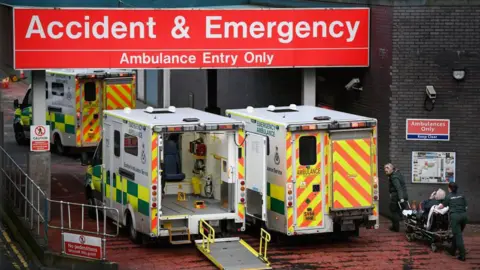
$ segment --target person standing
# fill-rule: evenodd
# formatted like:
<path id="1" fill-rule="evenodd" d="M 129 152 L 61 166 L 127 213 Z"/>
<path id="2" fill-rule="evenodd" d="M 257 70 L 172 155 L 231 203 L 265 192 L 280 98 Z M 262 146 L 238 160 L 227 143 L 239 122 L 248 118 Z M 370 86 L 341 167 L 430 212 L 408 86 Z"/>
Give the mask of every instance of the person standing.
<path id="1" fill-rule="evenodd" d="M 389 184 L 390 202 L 389 207 L 391 214 L 391 218 L 392 226 L 388 229 L 395 232 L 399 232 L 400 228 L 400 224 L 401 214 L 402 209 L 400 208 L 399 203 L 403 206 L 403 202 L 408 201 L 408 196 L 405 183 L 404 178 L 400 171 L 394 167 L 391 163 L 387 163 L 384 167 L 385 174 L 389 177 Z"/>
<path id="2" fill-rule="evenodd" d="M 468 207 L 467 201 L 464 195 L 458 194 L 458 184 L 450 182 L 448 186 L 449 193 L 446 197 L 444 201 L 439 206 L 439 210 L 445 207 L 449 207 L 450 217 L 450 227 L 451 227 L 454 239 L 453 239 L 451 248 L 448 252 L 450 255 L 455 256 L 457 247 L 459 251 L 459 255 L 457 258 L 462 261 L 465 261 L 465 249 L 463 239 L 463 231 L 467 223 L 467 215 L 466 211 Z"/>

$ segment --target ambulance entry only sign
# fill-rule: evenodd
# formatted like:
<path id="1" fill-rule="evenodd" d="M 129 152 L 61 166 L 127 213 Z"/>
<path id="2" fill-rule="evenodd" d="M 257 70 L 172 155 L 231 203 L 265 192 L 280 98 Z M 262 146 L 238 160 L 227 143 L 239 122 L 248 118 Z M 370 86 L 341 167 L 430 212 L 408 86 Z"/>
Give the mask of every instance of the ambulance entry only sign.
<path id="1" fill-rule="evenodd" d="M 30 131 L 30 151 L 37 152 L 45 152 L 50 151 L 50 127 L 47 125 L 32 125 Z"/>

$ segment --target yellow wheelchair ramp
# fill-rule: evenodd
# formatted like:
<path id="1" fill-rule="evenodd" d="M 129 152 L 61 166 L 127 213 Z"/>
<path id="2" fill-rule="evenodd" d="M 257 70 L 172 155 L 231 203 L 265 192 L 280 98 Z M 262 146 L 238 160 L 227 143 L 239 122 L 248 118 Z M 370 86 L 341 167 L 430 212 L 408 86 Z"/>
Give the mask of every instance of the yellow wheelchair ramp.
<path id="1" fill-rule="evenodd" d="M 215 233 L 213 229 L 209 224 L 202 220 L 200 222 L 200 233 L 203 238 L 195 241 L 197 248 L 213 263 L 220 269 L 231 270 L 272 269 L 269 262 L 266 257 L 267 244 L 270 240 L 270 234 L 262 229 L 259 251 L 254 250 L 250 245 L 243 240 L 237 237 L 215 239 Z"/>

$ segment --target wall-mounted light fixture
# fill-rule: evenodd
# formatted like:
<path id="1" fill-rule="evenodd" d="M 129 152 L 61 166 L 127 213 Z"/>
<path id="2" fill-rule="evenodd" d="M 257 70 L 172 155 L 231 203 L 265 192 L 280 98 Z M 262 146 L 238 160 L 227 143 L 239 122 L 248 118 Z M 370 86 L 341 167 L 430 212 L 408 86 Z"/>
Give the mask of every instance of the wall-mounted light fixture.
<path id="1" fill-rule="evenodd" d="M 452 73 L 453 77 L 458 81 L 460 81 L 464 79 L 465 77 L 465 73 L 466 73 L 464 68 L 453 68 Z"/>

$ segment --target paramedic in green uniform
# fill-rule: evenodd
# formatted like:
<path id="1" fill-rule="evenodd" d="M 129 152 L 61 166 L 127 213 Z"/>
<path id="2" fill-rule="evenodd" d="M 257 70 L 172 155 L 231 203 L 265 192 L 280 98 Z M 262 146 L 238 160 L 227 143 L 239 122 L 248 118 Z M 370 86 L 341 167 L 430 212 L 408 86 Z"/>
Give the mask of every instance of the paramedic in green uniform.
<path id="1" fill-rule="evenodd" d="M 400 226 L 401 213 L 402 209 L 399 207 L 399 201 L 403 208 L 403 203 L 408 200 L 408 196 L 405 183 L 404 178 L 400 171 L 394 167 L 390 162 L 384 166 L 385 173 L 389 178 L 389 182 L 390 202 L 389 207 L 391 214 L 391 219 L 392 225 L 389 229 L 395 232 L 399 232 Z"/>
<path id="2" fill-rule="evenodd" d="M 460 254 L 457 258 L 462 261 L 465 261 L 465 250 L 462 233 L 467 223 L 467 201 L 465 196 L 457 193 L 458 187 L 456 183 L 449 183 L 448 188 L 450 193 L 446 197 L 443 203 L 439 205 L 439 209 L 441 209 L 448 206 L 450 214 L 450 224 L 454 238 L 452 242 L 452 246 L 450 252 L 449 250 L 450 255 L 455 256 L 456 250 L 458 248 Z"/>

